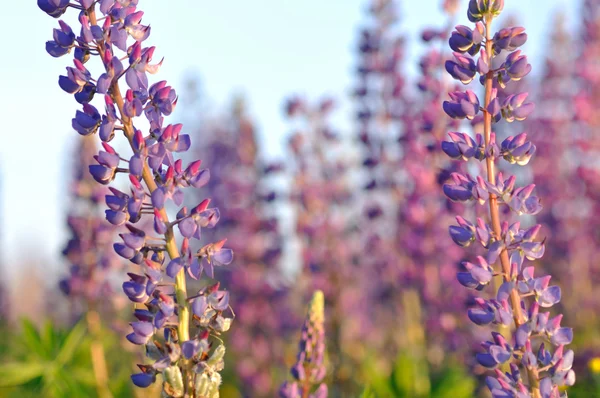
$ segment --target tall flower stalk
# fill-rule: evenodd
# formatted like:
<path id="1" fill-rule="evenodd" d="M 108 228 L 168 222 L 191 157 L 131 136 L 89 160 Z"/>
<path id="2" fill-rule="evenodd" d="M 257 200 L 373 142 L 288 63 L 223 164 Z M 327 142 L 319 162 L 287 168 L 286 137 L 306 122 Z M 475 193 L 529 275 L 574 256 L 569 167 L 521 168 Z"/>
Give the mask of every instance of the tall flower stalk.
<path id="1" fill-rule="evenodd" d="M 464 271 L 457 274 L 459 282 L 469 288 L 481 291 L 497 276 L 502 278 L 502 282 L 491 298 L 478 297 L 474 299 L 476 306 L 468 311 L 469 318 L 477 325 L 497 324 L 514 328 L 512 340 L 495 331 L 490 340 L 482 343 L 483 352 L 477 354 L 476 359 L 483 367 L 495 369 L 495 376 L 487 376 L 486 383 L 494 397 L 510 396 L 527 397 L 560 397 L 559 386 L 575 384 L 575 375 L 572 369 L 573 351 L 565 348 L 573 339 L 572 329 L 561 326 L 562 314 L 550 318 L 550 312 L 539 312 L 544 308 L 549 308 L 560 301 L 561 291 L 558 286 L 549 286 L 551 276 L 534 277 L 534 267 L 524 264 L 543 257 L 545 241 L 538 239 L 540 224 L 523 229 L 519 221 L 510 224 L 500 218 L 500 206 L 506 207 L 516 215 L 535 215 L 542 209 L 538 198 L 533 195 L 534 184 L 515 188 L 515 176 L 504 177 L 502 172 L 496 172 L 497 161 L 501 158 L 512 164 L 527 165 L 536 149 L 524 133 L 509 137 L 497 146 L 492 126 L 503 119 L 508 122 L 525 120 L 534 109 L 533 103 L 526 102 L 528 93 L 502 95 L 497 88 L 522 79 L 531 71 L 531 66 L 518 48 L 525 43 L 527 36 L 523 27 L 505 28 L 493 34 L 492 22 L 503 10 L 504 0 L 470 0 L 468 10 L 469 21 L 476 23 L 474 29 L 459 25 L 448 40 L 456 58 L 446 62 L 446 69 L 453 78 L 467 85 L 479 76 L 484 89 L 483 101 L 471 90 L 451 92 L 449 101 L 444 102 L 443 109 L 452 119 L 472 119 L 483 112 L 483 134 L 477 134 L 474 139 L 466 133 L 450 132 L 450 141 L 442 142 L 442 148 L 451 158 L 463 161 L 477 160 L 486 164 L 482 175 L 474 177 L 467 173 L 452 173 L 450 182 L 444 185 L 444 192 L 451 200 L 461 202 L 474 201 L 488 206 L 489 218 L 471 222 L 460 216 L 456 217 L 458 225 L 450 226 L 450 235 L 456 244 L 466 247 L 477 241 L 486 251 L 486 256 L 478 256 L 476 262 L 463 262 Z M 505 51 L 509 53 L 499 67 L 493 69 L 493 59 Z M 505 373 L 500 370 L 501 366 L 511 369 Z"/>
<path id="2" fill-rule="evenodd" d="M 194 254 L 190 249 L 190 239 L 200 239 L 201 228 L 213 228 L 220 218 L 218 209 L 209 207 L 210 200 L 206 199 L 191 210 L 182 205 L 184 198 L 183 188 L 200 188 L 209 181 L 209 171 L 201 168 L 200 160 L 193 161 L 185 167 L 177 155 L 188 150 L 191 144 L 189 135 L 181 134 L 182 124 L 164 124 L 164 118 L 172 113 L 177 103 L 177 93 L 163 80 L 149 86 L 147 73 L 157 73 L 162 62 L 150 64 L 156 47 L 142 47 L 150 32 L 150 27 L 140 23 L 144 12 L 137 10 L 137 0 L 78 0 L 75 4 L 65 0 L 38 0 L 39 8 L 57 19 L 70 8 L 79 10 L 80 35 L 76 36 L 71 28 L 62 20 L 45 48 L 51 56 L 58 57 L 74 51 L 74 67 L 67 67 L 67 75 L 59 78 L 60 88 L 73 95 L 83 109 L 77 112 L 72 122 L 73 128 L 83 136 L 98 134 L 104 148 L 94 158 L 96 162 L 88 168 L 91 174 L 99 184 L 110 185 L 117 175 L 126 173 L 130 186 L 130 194 L 110 186 L 111 195 L 106 195 L 106 218 L 113 226 L 125 225 L 127 230 L 120 235 L 122 242 L 113 244 L 116 253 L 140 266 L 141 273 L 129 273 L 130 280 L 123 283 L 123 291 L 136 306 L 134 314 L 138 321 L 131 323 L 132 331 L 126 338 L 133 343 L 145 346 L 147 356 L 156 362 L 150 365 L 137 365 L 142 372 L 132 375 L 132 382 L 139 387 L 147 387 L 156 381 L 156 376 L 162 374 L 164 395 L 176 397 L 218 397 L 225 347 L 217 336 L 229 329 L 232 318 L 227 316 L 229 293 L 219 289 L 219 282 L 209 284 L 193 295 L 188 295 L 186 275 L 197 280 L 205 273 L 212 278 L 214 274 L 214 267 L 231 263 L 234 252 L 224 247 L 225 240 L 205 244 Z M 130 155 L 120 155 L 109 143 L 118 133 L 124 135 L 130 147 Z M 99 57 L 105 71 L 95 79 L 85 65 L 93 57 Z M 91 103 L 96 95 L 104 96 L 105 111 L 102 115 Z M 136 127 L 142 125 L 141 115 L 147 127 L 146 134 Z M 168 208 L 176 212 L 175 220 L 170 221 Z M 153 232 L 146 232 L 146 225 L 152 225 Z M 121 64 L 127 59 L 129 66 Z"/>
<path id="3" fill-rule="evenodd" d="M 280 392 L 280 397 L 285 398 L 325 398 L 329 395 L 327 386 L 323 381 L 326 373 L 325 362 L 325 340 L 324 317 L 324 293 L 319 290 L 314 293 L 310 303 L 308 313 L 302 329 L 297 360 L 290 372 L 295 380 L 294 382 L 285 382 L 282 386 Z"/>

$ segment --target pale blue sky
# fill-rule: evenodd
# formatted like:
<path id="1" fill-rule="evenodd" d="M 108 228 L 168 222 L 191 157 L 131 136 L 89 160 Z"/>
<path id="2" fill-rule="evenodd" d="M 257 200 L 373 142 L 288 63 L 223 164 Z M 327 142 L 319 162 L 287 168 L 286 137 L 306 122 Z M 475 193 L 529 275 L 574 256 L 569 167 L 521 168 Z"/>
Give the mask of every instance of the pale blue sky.
<path id="1" fill-rule="evenodd" d="M 183 77 L 193 71 L 201 75 L 204 94 L 217 106 L 226 103 L 232 93 L 242 91 L 246 93 L 269 153 L 281 153 L 280 144 L 286 131 L 281 115 L 281 101 L 287 94 L 298 92 L 314 97 L 326 93 L 346 97 L 352 81 L 354 43 L 365 0 L 281 0 L 231 1 L 185 0 L 158 1 L 140 0 L 140 9 L 145 11 L 144 22 L 153 25 L 149 42 L 157 46 L 155 58 L 166 57 L 159 76 L 181 90 Z M 2 123 L 0 152 L 1 220 L 0 237 L 1 261 L 13 276 L 23 257 L 32 259 L 45 268 L 53 268 L 60 261 L 60 248 L 66 238 L 64 219 L 66 207 L 66 180 L 72 173 L 64 167 L 69 164 L 69 149 L 78 135 L 69 127 L 77 105 L 75 101 L 57 86 L 57 77 L 71 61 L 68 56 L 54 60 L 43 49 L 57 23 L 38 9 L 35 0 L 20 0 L 11 3 L 10 10 L 0 25 L 0 37 L 4 37 L 0 62 L 0 81 L 3 93 L 0 97 L 0 116 Z M 513 13 L 518 6 L 530 36 L 528 51 L 533 56 L 541 56 L 552 13 L 562 7 L 572 24 L 579 10 L 579 0 L 506 0 L 506 10 Z M 422 27 L 440 23 L 439 0 L 400 1 L 403 12 L 403 29 L 414 37 Z M 466 18 L 461 11 L 458 22 L 466 23 Z M 411 57 L 409 71 L 414 69 L 415 58 Z"/>

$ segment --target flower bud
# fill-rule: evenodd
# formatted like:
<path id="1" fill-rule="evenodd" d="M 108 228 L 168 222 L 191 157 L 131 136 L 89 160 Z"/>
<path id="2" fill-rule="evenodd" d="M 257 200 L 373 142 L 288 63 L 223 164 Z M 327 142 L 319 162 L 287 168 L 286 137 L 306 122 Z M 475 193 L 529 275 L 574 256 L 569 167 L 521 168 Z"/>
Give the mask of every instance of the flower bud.
<path id="1" fill-rule="evenodd" d="M 183 397 L 184 389 L 182 375 L 180 368 L 177 366 L 168 366 L 163 372 L 163 376 L 165 383 L 164 387 L 164 391 L 172 397 L 177 398 Z"/>

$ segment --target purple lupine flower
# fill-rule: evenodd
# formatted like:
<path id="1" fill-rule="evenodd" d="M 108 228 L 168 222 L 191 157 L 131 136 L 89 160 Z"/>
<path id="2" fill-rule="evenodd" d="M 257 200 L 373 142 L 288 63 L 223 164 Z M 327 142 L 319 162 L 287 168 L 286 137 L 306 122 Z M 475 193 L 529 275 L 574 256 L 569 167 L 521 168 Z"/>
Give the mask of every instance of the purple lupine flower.
<path id="1" fill-rule="evenodd" d="M 294 382 L 285 382 L 280 389 L 279 396 L 283 398 L 299 398 L 303 397 L 316 398 L 325 398 L 329 395 L 327 386 L 323 381 L 326 374 L 325 360 L 325 340 L 324 317 L 324 295 L 322 291 L 316 291 L 313 295 L 312 299 L 310 303 L 308 313 L 302 329 L 299 346 L 299 350 L 295 364 L 291 367 L 291 374 L 294 378 Z"/>
<path id="2" fill-rule="evenodd" d="M 143 43 L 150 35 L 150 27 L 141 23 L 143 13 L 137 9 L 137 1 L 105 1 L 79 0 L 78 4 L 55 0 L 39 1 L 38 6 L 56 19 L 70 7 L 79 10 L 80 35 L 75 39 L 74 64 L 59 80 L 60 86 L 83 105 L 83 111 L 77 111 L 72 123 L 75 130 L 82 135 L 91 135 L 98 132 L 105 148 L 94 157 L 97 163 L 90 166 L 89 172 L 98 183 L 108 185 L 121 175 L 127 175 L 131 193 L 124 193 L 110 186 L 111 194 L 106 195 L 106 218 L 113 225 L 125 225 L 127 229 L 113 246 L 117 254 L 139 266 L 139 271 L 130 273 L 130 280 L 123 283 L 123 291 L 131 301 L 146 305 L 143 313 L 136 311 L 139 322 L 132 322 L 133 331 L 127 338 L 135 344 L 143 344 L 154 361 L 152 365 L 137 365 L 142 372 L 131 376 L 135 385 L 146 387 L 162 374 L 164 393 L 171 396 L 217 396 L 219 389 L 225 349 L 218 336 L 229 329 L 232 318 L 228 303 L 229 293 L 219 289 L 219 283 L 211 283 L 189 299 L 186 284 L 186 272 L 195 258 L 206 259 L 210 266 L 223 265 L 232 261 L 232 253 L 222 246 L 225 241 L 205 242 L 206 250 L 193 254 L 188 239 L 201 239 L 200 229 L 214 227 L 219 218 L 219 210 L 206 208 L 204 200 L 190 212 L 182 206 L 185 187 L 200 188 L 208 179 L 208 174 L 201 170 L 197 161 L 186 167 L 176 154 L 187 151 L 191 144 L 189 135 L 181 133 L 181 125 L 165 124 L 164 117 L 172 113 L 177 103 L 176 91 L 163 80 L 149 85 L 146 74 L 156 72 L 159 65 L 149 65 L 155 48 L 144 48 Z M 58 47 L 70 49 L 70 27 L 61 21 L 59 33 L 55 31 L 54 44 L 49 45 L 51 55 L 56 56 L 63 52 Z M 105 142 L 114 139 L 116 131 L 121 131 L 130 145 L 130 153 L 119 153 Z M 94 78 L 85 65 L 96 54 L 104 67 L 104 73 Z M 181 355 L 182 347 L 204 346 L 202 353 L 188 358 Z M 106 108 L 103 115 L 91 104 L 96 94 L 104 96 Z M 146 134 L 137 128 L 142 115 L 151 128 Z M 167 208 L 179 214 L 175 221 L 170 222 Z M 204 298 L 208 304 L 201 309 L 192 304 Z M 135 72 L 124 74 L 121 60 L 129 60 L 126 70 Z M 190 232 L 177 239 L 176 230 Z M 195 278 L 201 278 L 201 272 L 196 272 Z M 104 15 L 98 19 L 97 11 Z"/>
<path id="3" fill-rule="evenodd" d="M 465 92 L 459 91 L 449 93 L 451 101 L 444 101 L 443 106 L 444 111 L 451 117 L 457 119 L 462 119 L 466 118 L 470 120 L 474 118 L 479 113 L 480 109 L 479 99 L 475 93 L 470 90 L 466 90 Z M 453 77 L 458 78 L 453 75 Z"/>
<path id="4" fill-rule="evenodd" d="M 452 32 L 449 40 L 449 44 L 452 50 L 461 53 L 467 52 L 471 55 L 475 55 L 479 52 L 483 38 L 484 28 L 482 23 L 478 22 L 473 30 L 466 26 L 462 25 L 456 26 L 456 30 Z"/>
<path id="5" fill-rule="evenodd" d="M 563 346 L 572 342 L 572 329 L 560 326 L 562 314 L 549 319 L 549 312 L 540 312 L 540 308 L 549 308 L 560 301 L 561 292 L 559 287 L 549 285 L 550 276 L 534 277 L 532 266 L 524 266 L 525 262 L 541 258 L 546 242 L 537 240 L 540 224 L 523 230 L 518 222 L 510 223 L 500 220 L 499 206 L 504 205 L 517 215 L 538 213 L 541 209 L 538 198 L 532 194 L 535 185 L 516 187 L 513 175 L 504 181 L 502 173 L 495 173 L 496 160 L 502 157 L 510 163 L 527 164 L 536 147 L 527 140 L 526 134 L 506 138 L 499 150 L 485 151 L 487 176 L 474 178 L 465 173 L 454 178 L 454 188 L 444 188 L 446 195 L 455 200 L 474 199 L 474 186 L 487 193 L 489 198 L 481 197 L 480 204 L 488 203 L 490 222 L 478 220 L 478 227 L 458 216 L 459 226 L 451 227 L 451 238 L 461 247 L 478 240 L 488 254 L 480 258 L 477 266 L 468 262 L 463 264 L 466 271 L 458 274 L 459 283 L 473 289 L 482 290 L 494 275 L 501 275 L 503 281 L 491 299 L 475 298 L 477 306 L 468 311 L 469 318 L 478 325 L 491 324 L 514 325 L 516 331 L 510 342 L 498 333 L 492 333 L 493 341 L 482 342 L 482 350 L 477 355 L 477 360 L 483 367 L 496 369 L 496 374 L 487 378 L 486 383 L 494 397 L 506 396 L 551 398 L 560 396 L 559 387 L 574 385 L 575 375 L 572 369 L 572 351 L 565 351 Z M 469 0 L 468 18 L 474 22 L 484 22 L 485 48 L 479 51 L 486 65 L 492 65 L 493 59 L 502 51 L 511 52 L 498 70 L 478 70 L 485 89 L 484 100 L 480 102 L 484 110 L 483 125 L 483 137 L 486 146 L 495 140 L 492 127 L 501 117 L 510 122 L 527 118 L 533 109 L 533 103 L 526 103 L 527 93 L 506 93 L 494 87 L 494 82 L 504 86 L 525 76 L 531 68 L 525 56 L 516 48 L 524 44 L 526 37 L 523 28 L 507 28 L 493 35 L 491 29 L 492 21 L 502 10 L 503 0 Z M 456 133 L 451 144 L 444 144 L 445 151 L 453 158 L 459 158 L 459 152 L 451 145 L 456 145 Z M 539 345 L 533 336 L 545 338 L 555 348 L 553 353 L 543 344 Z M 495 368 L 507 362 L 512 372 L 504 374 Z M 450 95 L 453 100 L 466 98 L 467 93 L 455 92 Z M 458 111 L 449 112 L 445 103 L 444 110 L 454 119 Z M 479 99 L 469 99 L 469 103 L 479 103 Z M 482 239 L 475 239 L 476 230 L 482 230 L 477 234 Z M 465 30 L 460 26 L 458 34 Z M 461 77 L 451 73 L 455 79 Z M 505 72 L 510 78 L 503 77 Z"/>

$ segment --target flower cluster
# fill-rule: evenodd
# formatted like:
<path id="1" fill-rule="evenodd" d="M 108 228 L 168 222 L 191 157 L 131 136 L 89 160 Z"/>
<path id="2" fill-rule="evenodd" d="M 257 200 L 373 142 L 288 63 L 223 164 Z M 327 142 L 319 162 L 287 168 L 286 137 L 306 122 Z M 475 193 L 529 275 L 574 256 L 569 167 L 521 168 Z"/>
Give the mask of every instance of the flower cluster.
<path id="1" fill-rule="evenodd" d="M 325 351 L 324 306 L 324 295 L 322 291 L 316 291 L 314 294 L 310 303 L 308 313 L 302 329 L 298 355 L 296 364 L 290 369 L 295 382 L 286 382 L 282 385 L 279 396 L 283 398 L 298 398 L 302 397 L 317 398 L 325 398 L 329 395 L 327 386 L 323 381 L 326 373 L 326 369 L 324 361 Z"/>
<path id="2" fill-rule="evenodd" d="M 127 193 L 110 185 L 110 193 L 106 197 L 106 219 L 115 226 L 125 225 L 126 229 L 120 236 L 122 241 L 114 244 L 115 253 L 139 266 L 141 273 L 129 273 L 129 280 L 123 283 L 123 289 L 130 301 L 146 306 L 135 310 L 136 321 L 131 323 L 132 331 L 126 338 L 134 344 L 145 345 L 147 356 L 155 361 L 152 365 L 138 365 L 142 372 L 131 376 L 135 385 L 145 388 L 155 381 L 158 374 L 162 374 L 164 395 L 176 397 L 189 396 L 217 397 L 225 348 L 216 337 L 228 330 L 232 319 L 229 315 L 229 293 L 219 289 L 219 283 L 211 283 L 189 298 L 186 286 L 186 274 L 193 279 L 200 279 L 204 273 L 212 279 L 214 267 L 232 263 L 233 251 L 224 247 L 225 240 L 206 243 L 194 254 L 190 248 L 190 239 L 200 240 L 202 229 L 213 228 L 220 218 L 218 209 L 209 207 L 210 199 L 205 199 L 191 209 L 183 205 L 185 188 L 200 188 L 208 182 L 209 174 L 198 159 L 186 165 L 176 155 L 189 150 L 191 143 L 189 135 L 182 133 L 182 124 L 167 124 L 164 118 L 172 113 L 177 103 L 176 91 L 163 80 L 149 85 L 148 74 L 156 73 L 162 62 L 152 64 L 155 47 L 143 47 L 150 33 L 150 26 L 142 24 L 143 12 L 137 9 L 138 0 L 79 0 L 74 3 L 61 0 L 38 0 L 39 8 L 57 19 L 69 8 L 79 10 L 80 35 L 76 35 L 71 27 L 61 20 L 46 48 L 50 55 L 57 57 L 73 52 L 75 66 L 67 68 L 67 74 L 59 78 L 59 86 L 83 106 L 72 120 L 73 128 L 82 135 L 98 134 L 104 148 L 95 156 L 89 172 L 98 183 L 109 186 L 119 174 L 127 175 L 130 188 Z M 130 155 L 120 154 L 108 143 L 121 131 L 129 143 Z M 86 65 L 94 56 L 99 57 L 105 72 L 94 78 Z M 101 113 L 92 103 L 96 96 L 103 96 L 105 111 Z M 142 125 L 141 116 L 149 127 L 145 133 L 136 127 Z M 174 209 L 175 221 L 169 221 L 168 209 Z M 181 235 L 179 245 L 175 233 Z"/>
<path id="3" fill-rule="evenodd" d="M 443 150 L 452 158 L 463 161 L 476 160 L 487 169 L 484 176 L 474 177 L 466 173 L 452 173 L 450 182 L 444 185 L 444 192 L 449 199 L 459 202 L 475 201 L 489 206 L 489 221 L 480 217 L 473 223 L 458 215 L 457 224 L 450 227 L 450 235 L 457 245 L 465 247 L 477 242 L 485 251 L 485 256 L 478 257 L 477 263 L 463 262 L 464 271 L 458 274 L 459 282 L 470 289 L 481 290 L 494 285 L 494 277 L 502 277 L 502 282 L 492 298 L 475 297 L 476 306 L 468 310 L 468 317 L 477 325 L 497 324 L 515 328 L 512 340 L 494 332 L 491 339 L 482 343 L 482 351 L 475 356 L 479 364 L 486 368 L 495 369 L 495 376 L 488 376 L 486 382 L 493 396 L 544 397 L 560 397 L 559 387 L 574 385 L 575 375 L 572 369 L 573 351 L 564 348 L 573 340 L 572 329 L 561 326 L 562 314 L 551 317 L 549 312 L 542 312 L 560 301 L 561 291 L 559 287 L 550 285 L 550 276 L 534 276 L 533 267 L 524 263 L 543 257 L 546 242 L 539 240 L 540 225 L 522 227 L 520 222 L 501 221 L 499 207 L 503 205 L 517 215 L 535 215 L 541 211 L 540 199 L 533 194 L 534 184 L 517 188 L 515 176 L 506 177 L 496 171 L 496 161 L 502 157 L 510 164 L 526 165 L 537 148 L 528 139 L 525 133 L 508 137 L 498 146 L 492 125 L 503 119 L 507 122 L 526 119 L 535 106 L 527 100 L 528 93 L 505 94 L 494 85 L 502 86 L 521 79 L 532 70 L 525 57 L 518 48 L 528 39 L 523 28 L 506 28 L 492 35 L 492 21 L 503 9 L 503 0 L 470 0 L 468 18 L 476 23 L 475 30 L 464 26 L 457 27 L 450 40 L 451 47 L 457 51 L 456 60 L 446 62 L 446 69 L 453 78 L 464 83 L 478 74 L 485 89 L 483 101 L 471 90 L 450 93 L 450 101 L 445 101 L 443 108 L 449 116 L 455 119 L 471 119 L 483 112 L 483 135 L 474 140 L 464 133 L 452 133 L 449 141 L 442 145 Z M 509 53 L 498 67 L 491 68 L 493 59 L 505 51 Z M 510 364 L 510 372 L 503 373 L 498 367 Z M 470 57 L 478 55 L 477 63 Z"/>

